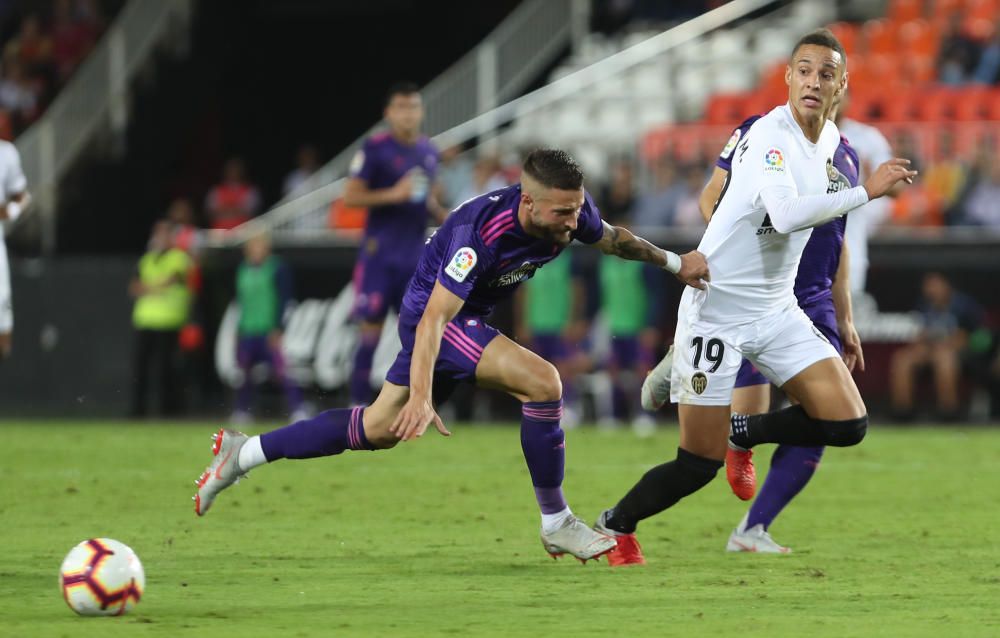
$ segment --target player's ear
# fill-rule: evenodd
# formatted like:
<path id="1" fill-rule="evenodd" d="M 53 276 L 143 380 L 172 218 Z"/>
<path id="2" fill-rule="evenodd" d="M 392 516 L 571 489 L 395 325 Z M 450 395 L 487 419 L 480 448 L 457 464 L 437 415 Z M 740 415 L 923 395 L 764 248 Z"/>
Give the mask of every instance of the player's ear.
<path id="1" fill-rule="evenodd" d="M 848 86 L 849 74 L 845 67 L 843 71 L 840 84 L 838 91 L 839 94 L 843 94 L 846 90 Z"/>
<path id="2" fill-rule="evenodd" d="M 785 82 L 787 86 L 791 87 L 792 72 L 792 68 L 790 64 L 786 65 L 785 78 Z"/>

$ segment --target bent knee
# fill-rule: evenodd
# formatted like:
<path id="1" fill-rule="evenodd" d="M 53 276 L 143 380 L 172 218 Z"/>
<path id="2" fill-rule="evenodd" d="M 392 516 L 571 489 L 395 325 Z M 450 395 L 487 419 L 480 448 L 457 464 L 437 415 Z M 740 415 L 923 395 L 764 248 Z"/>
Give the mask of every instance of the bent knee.
<path id="1" fill-rule="evenodd" d="M 869 419 L 867 414 L 858 418 L 839 421 L 826 421 L 822 424 L 825 431 L 827 445 L 839 447 L 847 447 L 859 444 L 866 436 Z"/>
<path id="2" fill-rule="evenodd" d="M 369 416 L 369 412 L 366 410 L 363 423 L 365 435 L 369 443 L 377 449 L 389 449 L 396 446 L 401 439 L 390 431 L 392 421 L 388 419 L 375 416 Z"/>
<path id="3" fill-rule="evenodd" d="M 530 386 L 525 390 L 529 401 L 534 402 L 544 402 L 557 401 L 562 398 L 562 385 L 560 376 L 555 366 L 550 363 L 546 362 L 543 366 L 538 366 L 538 369 L 533 372 L 530 379 Z"/>

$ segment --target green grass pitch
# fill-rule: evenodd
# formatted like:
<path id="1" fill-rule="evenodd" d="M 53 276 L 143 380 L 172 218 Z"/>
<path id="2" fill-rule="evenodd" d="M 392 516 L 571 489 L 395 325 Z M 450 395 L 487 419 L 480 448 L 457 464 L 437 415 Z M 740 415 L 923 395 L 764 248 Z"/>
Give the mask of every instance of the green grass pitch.
<path id="1" fill-rule="evenodd" d="M 614 570 L 601 563 L 549 559 L 539 544 L 536 506 L 514 427 L 455 426 L 450 441 L 433 434 L 389 451 L 264 466 L 222 496 L 203 520 L 192 512 L 193 482 L 209 459 L 211 424 L 0 423 L 0 519 L 4 524 L 0 579 L 0 636 L 34 637 L 203 636 L 712 636 L 1000 636 L 1000 430 L 954 427 L 905 430 L 874 427 L 861 447 L 829 451 L 814 481 L 771 529 L 776 539 L 796 549 L 790 556 L 728 555 L 723 550 L 729 532 L 745 511 L 722 477 L 670 511 L 644 523 L 638 532 L 649 562 L 647 567 Z M 652 439 L 637 440 L 628 432 L 570 431 L 566 491 L 573 509 L 588 520 L 615 501 L 647 468 L 674 455 L 676 428 L 665 428 Z M 148 575 L 145 596 L 133 614 L 120 618 L 78 618 L 64 605 L 57 583 L 58 566 L 77 541 L 107 535 L 134 547 Z M 757 454 L 763 472 L 769 450 Z"/>

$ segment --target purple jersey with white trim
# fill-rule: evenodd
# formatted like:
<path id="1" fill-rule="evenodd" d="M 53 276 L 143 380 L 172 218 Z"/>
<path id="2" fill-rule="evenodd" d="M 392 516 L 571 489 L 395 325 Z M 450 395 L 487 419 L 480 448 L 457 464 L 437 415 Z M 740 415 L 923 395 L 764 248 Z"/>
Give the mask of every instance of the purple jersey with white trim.
<path id="1" fill-rule="evenodd" d="M 823 225 L 814 228 L 811 236 L 803 251 L 794 286 L 794 293 L 801 307 L 832 296 L 832 284 L 839 266 L 846 224 L 846 216 L 841 216 Z M 832 165 L 827 168 L 830 180 L 829 193 L 856 186 L 858 181 L 859 160 L 857 154 L 842 135 L 841 141 L 834 155 Z M 738 143 L 751 127 L 763 115 L 754 115 L 743 121 L 734 131 L 715 164 L 728 172 Z"/>
<path id="2" fill-rule="evenodd" d="M 404 297 L 403 307 L 421 316 L 436 282 L 464 300 L 463 313 L 489 315 L 498 302 L 512 295 L 519 284 L 531 278 L 536 270 L 557 257 L 565 247 L 552 241 L 529 236 L 521 226 L 517 214 L 522 189 L 519 184 L 478 196 L 460 205 L 428 241 Z M 603 222 L 591 196 L 585 192 L 585 201 L 571 238 L 591 245 L 603 237 Z"/>
<path id="3" fill-rule="evenodd" d="M 362 247 L 362 259 L 378 254 L 379 261 L 397 263 L 417 263 L 424 242 L 429 215 L 427 197 L 437 171 L 438 151 L 428 138 L 422 136 L 412 145 L 403 144 L 387 132 L 371 136 L 351 161 L 350 176 L 364 180 L 369 190 L 384 189 L 393 186 L 408 173 L 413 172 L 415 183 L 413 199 L 407 202 L 369 208 Z"/>
<path id="4" fill-rule="evenodd" d="M 794 286 L 794 293 L 801 306 L 811 305 L 821 300 L 832 298 L 832 286 L 839 267 L 847 220 L 846 214 L 815 228 L 803 251 Z M 859 178 L 859 162 L 857 153 L 850 146 L 845 138 L 841 135 L 841 141 L 827 170 L 829 179 L 828 194 L 856 186 Z"/>

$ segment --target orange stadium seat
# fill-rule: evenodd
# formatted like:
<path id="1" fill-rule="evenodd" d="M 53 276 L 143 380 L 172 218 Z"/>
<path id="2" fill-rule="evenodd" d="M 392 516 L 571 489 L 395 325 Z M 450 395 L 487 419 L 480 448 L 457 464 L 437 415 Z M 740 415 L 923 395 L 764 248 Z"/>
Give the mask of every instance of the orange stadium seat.
<path id="1" fill-rule="evenodd" d="M 903 57 L 901 64 L 905 79 L 905 84 L 912 86 L 917 86 L 933 82 L 936 78 L 936 69 L 934 56 L 928 55 L 913 55 Z"/>
<path id="2" fill-rule="evenodd" d="M 928 22 L 922 19 L 907 22 L 901 25 L 898 32 L 898 43 L 903 52 L 912 54 L 932 56 L 936 54 L 938 45 L 938 36 L 937 29 Z"/>
<path id="3" fill-rule="evenodd" d="M 964 0 L 933 0 L 931 10 L 931 15 L 936 19 L 940 17 L 943 18 L 955 12 L 963 9 L 964 4 Z"/>
<path id="4" fill-rule="evenodd" d="M 984 114 L 988 120 L 1000 121 L 1000 89 L 993 88 L 989 90 L 984 103 Z"/>
<path id="5" fill-rule="evenodd" d="M 997 18 L 1000 11 L 1000 3 L 996 0 L 966 0 L 965 7 L 965 12 L 968 17 L 973 19 L 994 22 Z"/>
<path id="6" fill-rule="evenodd" d="M 908 91 L 897 90 L 881 94 L 880 96 L 881 119 L 891 122 L 901 122 L 912 121 L 915 115 L 914 110 L 914 103 L 920 97 L 919 95 Z"/>
<path id="7" fill-rule="evenodd" d="M 865 44 L 864 48 L 867 53 L 872 54 L 892 54 L 897 52 L 896 24 L 883 19 L 865 21 L 862 30 Z"/>
<path id="8" fill-rule="evenodd" d="M 787 86 L 785 80 L 785 75 L 787 64 L 783 61 L 767 67 L 761 77 L 760 89 L 771 91 L 787 91 Z"/>
<path id="9" fill-rule="evenodd" d="M 986 114 L 986 106 L 989 96 L 989 91 L 986 87 L 973 86 L 962 89 L 958 97 L 953 104 L 953 116 L 955 120 L 962 121 L 979 121 L 984 119 Z"/>
<path id="10" fill-rule="evenodd" d="M 953 110 L 953 105 L 960 93 L 952 89 L 942 89 L 927 89 L 919 92 L 919 99 L 915 100 L 915 113 L 918 120 L 933 122 L 944 121 L 952 118 Z"/>
<path id="11" fill-rule="evenodd" d="M 887 15 L 889 19 L 895 22 L 905 22 L 923 17 L 923 0 L 891 0 Z"/>
<path id="12" fill-rule="evenodd" d="M 704 117 L 704 121 L 709 124 L 733 124 L 738 123 L 740 117 L 739 113 L 741 105 L 745 99 L 745 94 L 741 93 L 719 93 L 709 97 Z"/>
<path id="13" fill-rule="evenodd" d="M 870 93 L 862 92 L 852 88 L 849 93 L 849 99 L 847 109 L 845 115 L 850 118 L 864 122 L 874 119 L 874 113 L 877 105 L 875 97 Z"/>
<path id="14" fill-rule="evenodd" d="M 854 23 L 844 22 L 837 22 L 831 24 L 827 27 L 841 43 L 849 57 L 857 53 L 860 42 L 860 29 L 858 25 Z"/>
<path id="15" fill-rule="evenodd" d="M 962 32 L 971 39 L 983 42 L 987 41 L 992 37 L 995 26 L 995 20 L 969 16 L 962 22 Z"/>

